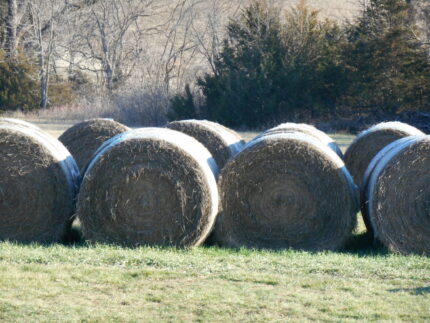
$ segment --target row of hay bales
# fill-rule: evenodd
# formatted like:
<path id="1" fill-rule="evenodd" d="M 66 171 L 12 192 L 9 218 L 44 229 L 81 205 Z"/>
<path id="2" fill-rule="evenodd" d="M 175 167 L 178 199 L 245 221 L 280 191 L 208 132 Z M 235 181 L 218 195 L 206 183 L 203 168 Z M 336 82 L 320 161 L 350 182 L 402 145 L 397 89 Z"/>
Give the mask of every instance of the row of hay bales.
<path id="1" fill-rule="evenodd" d="M 388 123 L 376 126 L 359 135 L 344 155 L 331 137 L 309 125 L 289 123 L 267 130 L 246 144 L 235 131 L 209 121 L 188 120 L 169 123 L 166 128 L 144 128 L 132 130 L 109 119 L 97 119 L 78 124 L 66 131 L 59 139 L 65 146 L 33 126 L 0 118 L 1 179 L 0 186 L 0 239 L 47 242 L 58 241 L 76 215 L 80 221 L 84 238 L 89 241 L 134 245 L 163 245 L 181 247 L 197 246 L 207 241 L 227 247 L 278 248 L 293 248 L 309 250 L 335 250 L 341 248 L 351 236 L 356 224 L 356 214 L 361 206 L 368 231 L 391 249 L 400 252 L 430 253 L 430 198 L 427 173 L 429 138 L 412 127 L 397 123 Z"/>

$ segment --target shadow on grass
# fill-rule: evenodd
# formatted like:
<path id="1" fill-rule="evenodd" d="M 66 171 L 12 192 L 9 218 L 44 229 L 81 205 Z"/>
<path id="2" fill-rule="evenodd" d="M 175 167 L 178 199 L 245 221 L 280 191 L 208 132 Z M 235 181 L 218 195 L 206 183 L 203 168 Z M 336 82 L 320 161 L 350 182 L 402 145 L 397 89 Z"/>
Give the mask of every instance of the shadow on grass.
<path id="1" fill-rule="evenodd" d="M 354 235 L 348 240 L 344 247 L 340 249 L 337 253 L 356 255 L 360 257 L 365 257 L 384 256 L 389 254 L 388 250 L 378 242 L 374 241 L 373 237 L 365 232 Z M 62 240 L 62 245 L 75 248 L 78 247 L 90 247 L 92 244 L 85 241 L 82 235 L 80 224 L 75 221 L 72 226 L 68 231 Z M 220 249 L 243 254 L 246 250 L 250 252 L 257 251 L 281 252 L 287 249 L 261 249 L 231 248 L 225 248 L 214 243 L 209 240 L 201 247 L 208 249 L 212 249 L 216 250 Z M 130 249 L 142 247 L 144 246 L 124 246 L 113 244 L 114 245 Z M 55 244 L 41 244 L 44 246 L 51 246 Z M 170 247 L 165 246 L 161 246 L 158 248 L 166 248 L 170 249 Z M 21 245 L 29 245 L 33 243 L 21 243 Z M 185 249 L 177 249 L 184 251 Z"/>
<path id="2" fill-rule="evenodd" d="M 371 256 L 386 255 L 390 252 L 379 242 L 374 240 L 372 236 L 366 232 L 362 232 L 364 233 L 357 234 L 350 238 L 345 245 L 340 251 L 341 253 L 354 254 L 361 256 Z"/>
<path id="3" fill-rule="evenodd" d="M 63 244 L 67 246 L 86 246 L 86 244 L 83 238 L 82 233 L 82 232 L 79 226 L 75 225 L 73 225 L 68 231 L 63 238 Z"/>
<path id="4" fill-rule="evenodd" d="M 388 292 L 397 293 L 406 292 L 415 295 L 421 295 L 430 294 L 430 286 L 425 286 L 427 287 L 408 288 L 391 289 L 387 291 L 390 291 Z"/>

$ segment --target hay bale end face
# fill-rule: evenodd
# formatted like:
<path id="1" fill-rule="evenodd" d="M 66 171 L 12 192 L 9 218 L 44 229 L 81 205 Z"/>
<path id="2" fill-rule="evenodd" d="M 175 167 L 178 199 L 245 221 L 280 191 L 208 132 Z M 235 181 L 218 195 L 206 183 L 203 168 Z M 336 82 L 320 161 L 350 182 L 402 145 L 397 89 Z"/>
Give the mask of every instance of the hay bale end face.
<path id="1" fill-rule="evenodd" d="M 79 177 L 79 172 L 73 158 L 60 142 L 40 131 L 20 125 L 0 125 L 0 240 L 7 240 L 23 242 L 34 242 L 47 243 L 60 241 L 67 230 L 74 211 L 74 200 L 78 185 Z"/>
<path id="2" fill-rule="evenodd" d="M 107 142 L 100 148 L 86 171 L 78 197 L 77 212 L 85 239 L 95 242 L 115 243 L 132 246 L 141 245 L 154 245 L 184 247 L 200 245 L 211 231 L 218 209 L 218 192 L 214 174 L 218 173 L 217 165 L 206 148 L 192 137 L 170 129 L 143 128 L 118 135 Z"/>
<path id="3" fill-rule="evenodd" d="M 308 124 L 287 123 L 283 123 L 273 128 L 267 130 L 260 134 L 257 138 L 265 135 L 278 133 L 289 132 L 300 132 L 315 138 L 323 144 L 328 146 L 330 148 L 341 158 L 343 158 L 343 154 L 340 148 L 332 138 L 325 133 L 319 130 L 313 126 Z"/>
<path id="4" fill-rule="evenodd" d="M 128 127 L 110 119 L 103 119 L 92 119 L 76 124 L 64 132 L 59 138 L 59 139 L 68 149 L 75 159 L 82 174 L 95 152 L 102 144 L 102 143 L 119 134 L 130 130 Z"/>
<path id="5" fill-rule="evenodd" d="M 342 161 L 333 151 L 311 136 L 301 133 L 275 133 L 260 137 L 250 142 L 241 153 L 228 163 L 222 171 L 219 185 L 222 207 L 217 219 L 214 235 L 217 242 L 221 245 L 231 247 L 274 248 L 293 248 L 309 250 L 336 250 L 349 238 L 356 223 L 356 214 L 359 207 L 356 187 Z"/>
<path id="6" fill-rule="evenodd" d="M 373 168 L 369 170 L 368 183 L 365 190 L 366 212 L 374 233 L 374 237 L 393 251 L 407 254 L 412 253 L 430 255 L 430 189 L 429 185 L 430 179 L 430 136 L 416 136 L 402 139 L 385 148 L 374 160 Z"/>
<path id="7" fill-rule="evenodd" d="M 210 152 L 217 163 L 220 169 L 222 169 L 226 163 L 243 149 L 245 143 L 237 133 L 217 123 L 204 120 L 184 120 L 180 121 L 176 121 L 169 123 L 166 127 L 170 129 L 182 132 L 194 138 L 205 146 Z"/>
<path id="8" fill-rule="evenodd" d="M 385 122 L 374 126 L 360 133 L 346 151 L 344 160 L 347 167 L 353 177 L 356 184 L 361 188 L 362 186 L 364 174 L 372 159 L 376 156 L 379 151 L 389 144 L 399 139 L 409 136 L 424 135 L 420 130 L 409 125 L 399 122 Z"/>

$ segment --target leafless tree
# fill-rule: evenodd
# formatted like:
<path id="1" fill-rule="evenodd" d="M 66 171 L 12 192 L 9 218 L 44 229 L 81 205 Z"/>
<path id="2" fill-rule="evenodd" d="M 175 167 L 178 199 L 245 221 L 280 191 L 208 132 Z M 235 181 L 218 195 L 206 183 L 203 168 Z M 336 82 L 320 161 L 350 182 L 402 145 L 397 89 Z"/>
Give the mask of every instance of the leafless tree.
<path id="1" fill-rule="evenodd" d="M 74 33 L 74 42 L 69 44 L 68 52 L 75 58 L 73 64 L 83 70 L 93 72 L 101 76 L 102 85 L 111 94 L 116 82 L 129 77 L 136 65 L 139 56 L 149 44 L 144 40 L 148 32 L 157 29 L 145 21 L 153 16 L 160 6 L 159 1 L 151 0 L 99 0 L 79 13 L 80 17 Z"/>

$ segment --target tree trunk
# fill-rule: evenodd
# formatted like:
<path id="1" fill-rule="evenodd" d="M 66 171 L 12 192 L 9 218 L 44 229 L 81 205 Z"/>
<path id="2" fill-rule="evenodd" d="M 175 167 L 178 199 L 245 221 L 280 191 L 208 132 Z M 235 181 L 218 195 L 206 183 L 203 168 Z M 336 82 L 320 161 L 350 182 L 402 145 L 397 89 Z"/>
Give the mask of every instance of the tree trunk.
<path id="1" fill-rule="evenodd" d="M 17 44 L 18 46 L 17 37 L 17 0 L 7 0 L 8 12 L 6 24 L 6 38 L 5 49 L 8 57 L 12 58 L 16 56 Z"/>

